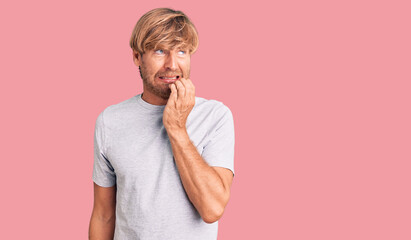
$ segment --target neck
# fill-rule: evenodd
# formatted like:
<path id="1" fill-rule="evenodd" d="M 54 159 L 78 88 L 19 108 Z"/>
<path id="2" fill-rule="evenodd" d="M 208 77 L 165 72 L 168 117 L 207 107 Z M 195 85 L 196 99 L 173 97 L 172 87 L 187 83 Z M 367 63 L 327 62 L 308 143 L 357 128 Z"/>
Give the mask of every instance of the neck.
<path id="1" fill-rule="evenodd" d="M 148 91 L 147 91 L 145 87 L 142 88 L 144 88 L 141 98 L 148 103 L 155 105 L 166 105 L 168 100 L 166 99 L 164 99 Z"/>

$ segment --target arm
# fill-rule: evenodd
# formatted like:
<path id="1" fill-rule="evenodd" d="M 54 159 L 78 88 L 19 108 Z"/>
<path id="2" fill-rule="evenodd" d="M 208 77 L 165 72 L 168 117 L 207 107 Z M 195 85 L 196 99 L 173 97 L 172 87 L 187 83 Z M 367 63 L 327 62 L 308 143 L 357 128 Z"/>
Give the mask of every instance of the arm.
<path id="1" fill-rule="evenodd" d="M 210 223 L 217 221 L 222 215 L 230 196 L 230 190 L 233 174 L 229 169 L 218 167 L 211 167 L 206 163 L 190 140 L 186 130 L 186 121 L 188 116 L 195 104 L 195 99 L 194 86 L 191 80 L 182 78 L 174 83 L 169 85 L 171 90 L 170 96 L 163 114 L 163 122 L 168 134 L 172 148 L 173 153 L 184 188 L 189 198 L 205 222 Z"/>
<path id="2" fill-rule="evenodd" d="M 184 188 L 190 200 L 196 208 L 205 222 L 212 223 L 220 219 L 229 200 L 230 194 L 230 189 L 233 176 L 232 172 L 226 168 L 211 167 L 205 162 L 199 154 L 195 146 L 192 144 L 186 131 L 169 131 L 168 133 L 172 147 L 173 153 Z"/>
<path id="3" fill-rule="evenodd" d="M 92 214 L 90 221 L 89 230 L 89 240 L 112 240 L 114 236 L 115 220 L 116 194 L 116 185 L 112 187 L 101 187 L 94 183 L 94 204 Z"/>

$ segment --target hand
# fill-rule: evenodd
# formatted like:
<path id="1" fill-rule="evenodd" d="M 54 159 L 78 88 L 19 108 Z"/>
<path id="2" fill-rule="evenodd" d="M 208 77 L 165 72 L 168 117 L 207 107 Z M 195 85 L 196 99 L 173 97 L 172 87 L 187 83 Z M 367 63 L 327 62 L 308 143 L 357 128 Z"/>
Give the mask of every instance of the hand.
<path id="1" fill-rule="evenodd" d="M 186 130 L 186 123 L 188 116 L 193 108 L 195 104 L 195 87 L 190 79 L 182 78 L 169 85 L 171 93 L 163 113 L 163 123 L 167 131 L 173 131 Z"/>

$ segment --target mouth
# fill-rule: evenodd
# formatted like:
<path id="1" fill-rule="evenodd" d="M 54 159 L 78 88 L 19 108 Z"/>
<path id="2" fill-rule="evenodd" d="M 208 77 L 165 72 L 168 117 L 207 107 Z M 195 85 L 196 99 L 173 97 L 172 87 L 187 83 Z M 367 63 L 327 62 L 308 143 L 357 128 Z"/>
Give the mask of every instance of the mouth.
<path id="1" fill-rule="evenodd" d="M 167 83 L 172 83 L 181 78 L 180 77 L 179 75 L 170 75 L 168 76 L 161 76 L 157 77 L 161 80 L 160 81 Z"/>

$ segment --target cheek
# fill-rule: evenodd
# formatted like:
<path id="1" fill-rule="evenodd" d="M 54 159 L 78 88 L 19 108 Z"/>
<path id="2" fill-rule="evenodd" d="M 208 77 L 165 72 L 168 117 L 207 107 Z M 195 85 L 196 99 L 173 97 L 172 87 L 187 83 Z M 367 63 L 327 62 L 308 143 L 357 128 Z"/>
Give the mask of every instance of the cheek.
<path id="1" fill-rule="evenodd" d="M 188 72 L 190 68 L 190 61 L 183 61 L 179 64 L 180 66 L 180 67 L 184 72 Z"/>
<path id="2" fill-rule="evenodd" d="M 190 65 L 189 64 L 183 67 L 185 68 L 183 70 L 187 78 L 190 77 L 188 75 L 190 72 Z"/>
<path id="3" fill-rule="evenodd" d="M 145 63 L 146 69 L 148 74 L 151 75 L 155 76 L 159 71 L 161 68 L 161 63 L 158 61 L 146 61 Z"/>
<path id="4" fill-rule="evenodd" d="M 157 71 L 156 71 L 152 68 L 146 68 L 146 72 L 147 76 L 151 79 L 154 79 L 157 73 Z"/>
<path id="5" fill-rule="evenodd" d="M 161 72 L 162 66 L 161 64 L 155 64 L 151 66 L 151 72 L 153 76 L 154 76 L 159 73 Z"/>

